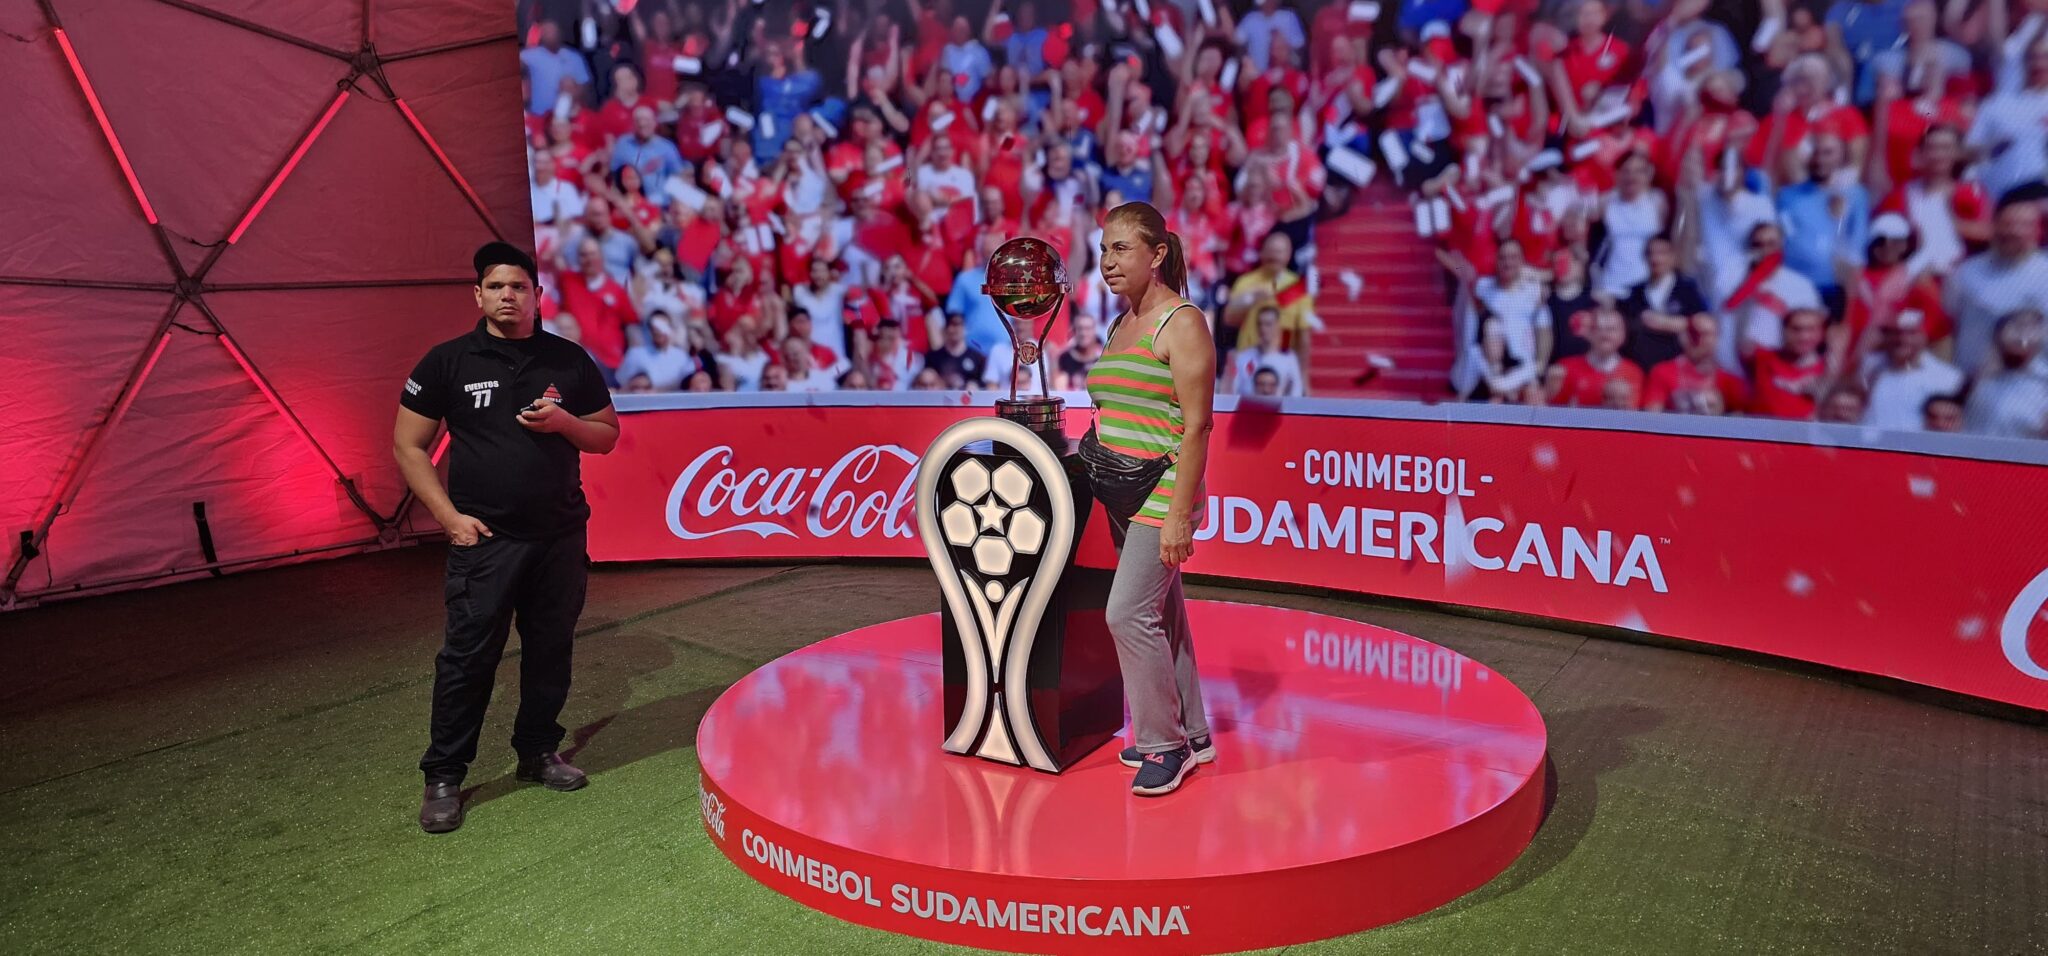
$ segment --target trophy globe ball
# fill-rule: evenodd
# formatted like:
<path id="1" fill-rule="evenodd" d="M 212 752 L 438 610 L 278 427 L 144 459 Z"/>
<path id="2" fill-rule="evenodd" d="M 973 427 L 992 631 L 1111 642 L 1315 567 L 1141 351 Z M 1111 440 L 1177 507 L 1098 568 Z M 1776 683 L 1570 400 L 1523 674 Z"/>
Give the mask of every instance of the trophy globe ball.
<path id="1" fill-rule="evenodd" d="M 1013 318 L 1034 319 L 1051 312 L 1069 288 L 1063 261 L 1050 245 L 1036 238 L 1020 237 L 1006 242 L 990 257 L 984 289 L 999 310 Z"/>

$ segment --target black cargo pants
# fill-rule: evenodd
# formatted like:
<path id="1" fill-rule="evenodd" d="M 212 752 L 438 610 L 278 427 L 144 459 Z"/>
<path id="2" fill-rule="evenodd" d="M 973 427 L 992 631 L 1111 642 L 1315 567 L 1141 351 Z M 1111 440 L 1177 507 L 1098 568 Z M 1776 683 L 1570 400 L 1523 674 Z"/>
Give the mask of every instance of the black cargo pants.
<path id="1" fill-rule="evenodd" d="M 584 528 L 542 540 L 518 540 L 501 534 L 480 539 L 474 546 L 449 548 L 445 583 L 446 625 L 444 644 L 437 657 L 431 721 L 431 742 L 419 764 L 427 782 L 461 781 L 473 761 L 499 663 L 515 620 L 521 637 L 520 699 L 511 742 L 515 753 L 526 758 L 557 750 L 566 733 L 558 719 L 570 689 L 573 636 L 586 596 L 588 561 Z"/>

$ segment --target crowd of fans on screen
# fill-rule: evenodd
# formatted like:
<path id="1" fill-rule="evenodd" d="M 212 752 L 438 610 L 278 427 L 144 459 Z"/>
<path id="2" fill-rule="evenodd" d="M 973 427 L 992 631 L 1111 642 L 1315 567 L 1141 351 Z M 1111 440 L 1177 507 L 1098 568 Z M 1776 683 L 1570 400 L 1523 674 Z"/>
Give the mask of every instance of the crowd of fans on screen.
<path id="1" fill-rule="evenodd" d="M 2048 192 L 2048 0 L 1379 0 L 1148 0 L 879 0 L 542 3 L 522 50 L 534 207 L 547 328 L 580 341 L 625 391 L 1010 388 L 1012 335 L 981 288 L 988 254 L 1015 235 L 1042 237 L 1064 255 L 1075 289 L 1043 363 L 1015 372 L 1019 389 L 1079 389 L 1119 307 L 1093 273 L 1102 216 L 1125 200 L 1153 203 L 1185 242 L 1191 295 L 1215 323 L 1223 393 L 1306 395 L 1321 301 L 1360 295 L 1361 277 L 1317 269 L 1316 225 L 1361 201 L 1404 202 L 1443 265 L 1455 362 L 1445 398 L 1771 417 L 2023 437 L 2048 436 L 2048 264 L 2041 227 Z"/>

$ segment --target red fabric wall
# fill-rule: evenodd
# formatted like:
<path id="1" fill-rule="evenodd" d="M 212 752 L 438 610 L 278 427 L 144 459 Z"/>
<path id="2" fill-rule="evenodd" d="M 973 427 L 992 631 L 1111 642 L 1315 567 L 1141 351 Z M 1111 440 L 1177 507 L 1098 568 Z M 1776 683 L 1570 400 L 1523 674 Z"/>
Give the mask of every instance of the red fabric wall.
<path id="1" fill-rule="evenodd" d="M 513 5 L 497 0 L 357 4 L 332 0 L 192 0 L 193 10 L 149 0 L 56 0 L 53 20 L 35 0 L 0 0 L 0 88 L 9 91 L 0 156 L 0 325 L 0 381 L 7 421 L 0 431 L 0 573 L 16 576 L 0 605 L 204 564 L 192 504 L 204 501 L 218 560 L 232 562 L 393 537 L 409 525 L 377 521 L 345 495 L 335 473 L 353 477 L 368 509 L 388 518 L 400 508 L 405 490 L 388 451 L 396 397 L 408 368 L 430 344 L 463 332 L 475 321 L 468 261 L 476 246 L 497 236 L 531 247 Z M 223 341 L 232 341 L 305 427 L 309 444 L 265 396 Z M 103 430 L 132 376 L 156 352 L 124 415 Z M 24 530 L 34 537 L 61 503 L 35 558 L 22 563 Z M 448 160 L 444 166 L 398 105 L 401 99 Z M 109 137 L 86 95 L 88 84 L 102 106 Z M 116 158 L 117 140 L 135 184 Z"/>

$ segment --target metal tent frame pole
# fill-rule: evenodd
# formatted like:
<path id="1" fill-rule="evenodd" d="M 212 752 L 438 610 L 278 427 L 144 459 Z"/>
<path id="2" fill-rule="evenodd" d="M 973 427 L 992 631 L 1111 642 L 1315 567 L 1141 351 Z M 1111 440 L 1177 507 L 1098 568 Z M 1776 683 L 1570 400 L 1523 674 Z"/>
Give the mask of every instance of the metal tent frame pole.
<path id="1" fill-rule="evenodd" d="M 383 76 L 382 65 L 519 39 L 516 31 L 382 56 L 375 49 L 374 0 L 363 0 L 360 46 L 355 52 L 332 47 L 185 0 L 155 0 L 161 4 L 335 59 L 349 66 L 349 72 L 336 83 L 337 94 L 308 125 L 239 218 L 231 234 L 215 244 L 199 267 L 188 273 L 129 159 L 52 0 L 37 0 L 81 96 L 135 200 L 135 209 L 153 231 L 171 278 L 161 283 L 0 275 L 0 285 L 164 293 L 172 297 L 103 416 L 84 432 L 76 453 L 70 456 L 30 529 L 23 531 L 4 579 L 0 579 L 0 610 L 46 594 L 90 591 L 201 571 L 218 570 L 352 548 L 392 545 L 408 537 L 397 532 L 415 498 L 408 488 L 389 517 L 377 512 L 203 299 L 207 292 L 288 291 L 430 287 L 473 284 L 469 278 L 207 284 L 205 279 L 228 249 L 235 245 L 286 181 L 348 99 L 358 79 L 369 77 L 403 118 L 494 237 L 506 238 L 488 207 L 420 119 Z M 75 502 L 92 467 L 161 358 L 177 328 L 176 319 L 188 302 L 201 313 L 222 345 L 266 400 L 332 473 L 354 505 L 380 532 L 368 541 L 306 549 L 27 592 L 17 590 L 22 578 L 43 550 L 56 520 Z"/>

